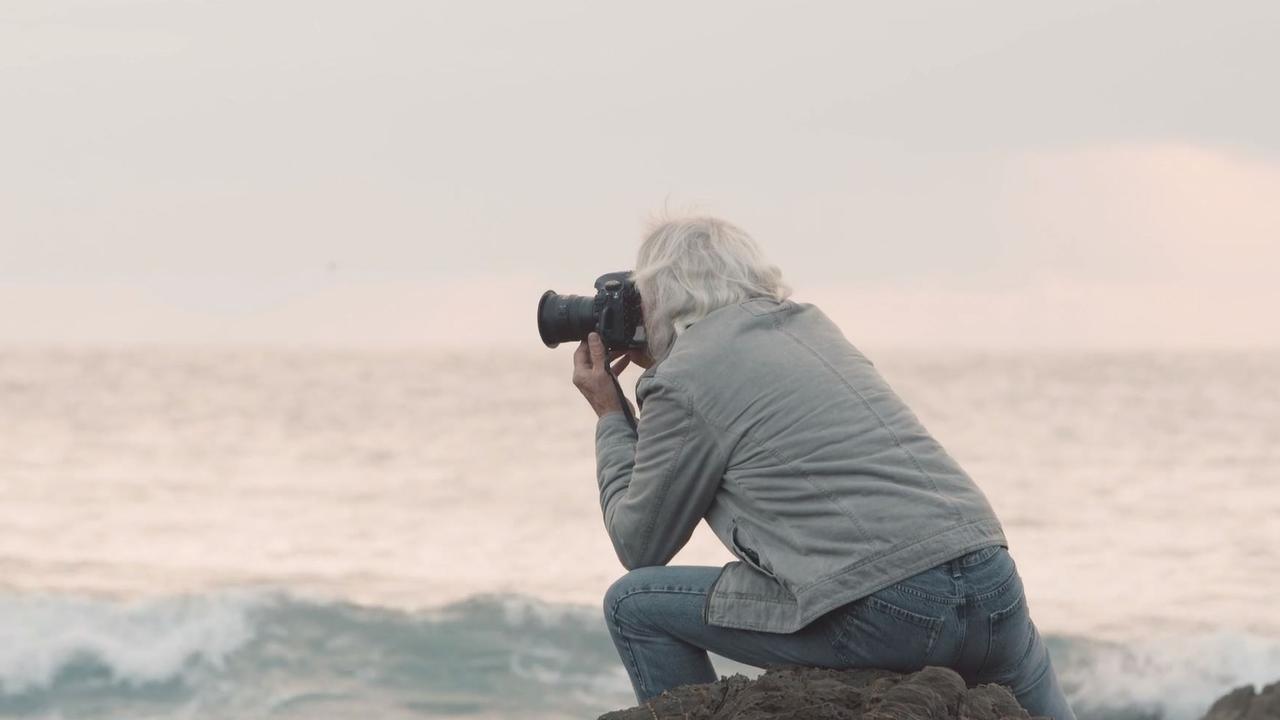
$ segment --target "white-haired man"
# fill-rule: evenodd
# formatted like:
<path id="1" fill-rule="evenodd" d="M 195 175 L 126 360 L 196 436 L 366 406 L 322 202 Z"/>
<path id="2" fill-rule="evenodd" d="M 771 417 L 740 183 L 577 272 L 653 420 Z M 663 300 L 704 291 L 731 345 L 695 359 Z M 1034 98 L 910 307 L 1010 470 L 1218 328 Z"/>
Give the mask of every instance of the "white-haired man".
<path id="1" fill-rule="evenodd" d="M 648 351 L 609 357 L 595 332 L 574 353 L 574 382 L 598 415 L 596 437 L 597 472 L 605 525 L 620 562 L 630 571 L 611 585 L 603 600 L 607 624 L 640 703 L 675 686 L 717 680 L 707 651 L 760 667 L 789 664 L 838 668 L 871 667 L 910 671 L 929 665 L 952 667 L 968 681 L 1005 683 L 1032 714 L 1074 720 L 1043 643 L 1029 615 L 1023 587 L 996 515 L 981 490 L 933 438 L 867 359 L 816 306 L 789 300 L 790 290 L 748 233 L 718 218 L 695 217 L 659 222 L 642 243 L 632 277 L 641 296 Z M 719 567 L 666 566 L 703 518 L 738 561 Z M 618 375 L 631 362 L 645 367 L 635 386 L 640 412 L 637 430 L 627 422 L 606 366 Z"/>

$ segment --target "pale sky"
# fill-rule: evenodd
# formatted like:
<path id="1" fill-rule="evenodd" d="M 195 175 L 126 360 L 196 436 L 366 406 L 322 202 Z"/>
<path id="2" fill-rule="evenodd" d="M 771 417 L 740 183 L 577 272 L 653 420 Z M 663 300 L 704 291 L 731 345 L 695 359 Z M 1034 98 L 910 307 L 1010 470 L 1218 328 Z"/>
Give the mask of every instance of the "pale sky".
<path id="1" fill-rule="evenodd" d="M 1277 347 L 1280 329 L 1280 4 L 1272 2 L 649 2 L 189 2 L 6 0 L 0 17 L 0 344 L 254 343 L 383 346 L 483 344 L 538 347 L 534 309 L 543 289 L 586 294 L 598 273 L 631 267 L 646 217 L 668 204 L 719 214 L 752 232 L 802 300 L 824 307 L 857 345 L 944 348 Z"/>

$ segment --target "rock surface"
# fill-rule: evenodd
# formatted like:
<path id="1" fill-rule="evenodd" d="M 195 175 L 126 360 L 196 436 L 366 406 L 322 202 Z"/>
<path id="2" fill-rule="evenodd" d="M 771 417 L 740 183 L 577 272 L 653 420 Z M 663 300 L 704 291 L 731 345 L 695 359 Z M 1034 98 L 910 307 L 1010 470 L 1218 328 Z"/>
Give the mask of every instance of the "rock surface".
<path id="1" fill-rule="evenodd" d="M 1258 693 L 1252 685 L 1238 688 L 1219 699 L 1212 705 L 1203 720 L 1280 720 L 1280 681 L 1266 686 Z"/>
<path id="2" fill-rule="evenodd" d="M 834 670 L 818 668 L 785 667 L 770 669 L 753 681 L 740 673 L 712 683 L 678 687 L 650 700 L 644 705 L 605 714 L 599 720 L 863 720 L 927 720 L 945 718 L 969 720 L 1029 719 L 1008 690 L 998 685 L 983 685 L 970 689 L 953 670 L 932 666 L 915 673 L 901 674 L 879 670 Z M 1232 715 L 1212 720 L 1246 720 L 1245 716 Z"/>

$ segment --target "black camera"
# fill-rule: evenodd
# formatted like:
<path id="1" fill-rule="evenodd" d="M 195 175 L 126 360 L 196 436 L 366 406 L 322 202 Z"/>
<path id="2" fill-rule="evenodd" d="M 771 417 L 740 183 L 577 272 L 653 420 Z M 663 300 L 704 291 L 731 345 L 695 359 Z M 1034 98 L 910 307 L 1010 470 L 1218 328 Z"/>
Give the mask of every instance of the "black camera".
<path id="1" fill-rule="evenodd" d="M 537 318 L 539 334 L 546 347 L 554 348 L 561 342 L 585 340 L 591 331 L 599 333 L 607 351 L 644 347 L 645 337 L 640 296 L 628 270 L 601 275 L 595 282 L 596 293 L 594 297 L 558 294 L 551 290 L 546 291 L 539 301 Z"/>

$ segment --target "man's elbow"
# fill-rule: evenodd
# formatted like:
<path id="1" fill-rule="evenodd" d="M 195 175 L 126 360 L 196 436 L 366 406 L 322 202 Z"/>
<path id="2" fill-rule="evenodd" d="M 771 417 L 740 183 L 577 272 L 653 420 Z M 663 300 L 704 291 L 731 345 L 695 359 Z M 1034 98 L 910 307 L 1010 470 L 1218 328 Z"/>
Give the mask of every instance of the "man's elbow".
<path id="1" fill-rule="evenodd" d="M 674 553 L 665 548 L 654 545 L 647 547 L 637 544 L 628 543 L 625 538 L 616 538 L 614 543 L 616 553 L 623 567 L 629 571 L 643 567 L 667 565 L 673 557 Z"/>
<path id="2" fill-rule="evenodd" d="M 619 558 L 624 568 L 629 571 L 635 570 L 643 567 L 658 566 L 664 566 L 668 564 L 671 558 L 658 556 L 647 556 L 641 555 L 633 558 L 619 552 Z"/>
<path id="3" fill-rule="evenodd" d="M 605 513 L 606 527 L 617 555 L 623 567 L 630 571 L 642 567 L 667 565 L 671 561 L 681 545 L 672 545 L 661 526 L 654 528 L 643 515 L 628 512 L 623 508 L 617 508 Z"/>

